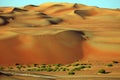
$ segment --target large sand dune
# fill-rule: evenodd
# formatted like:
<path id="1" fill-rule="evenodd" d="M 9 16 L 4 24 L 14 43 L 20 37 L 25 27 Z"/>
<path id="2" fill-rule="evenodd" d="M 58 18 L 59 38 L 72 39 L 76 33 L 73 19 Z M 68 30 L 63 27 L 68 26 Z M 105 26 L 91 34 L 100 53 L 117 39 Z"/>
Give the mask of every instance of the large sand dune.
<path id="1" fill-rule="evenodd" d="M 5 7 L 1 7 L 0 10 L 0 65 L 11 65 L 17 63 L 26 64 L 39 63 L 43 64 L 44 63 L 48 64 L 51 63 L 70 63 L 79 60 L 95 60 L 99 61 L 120 60 L 120 11 L 117 9 L 112 9 L 100 8 L 92 6 L 88 6 L 80 4 L 60 3 L 46 3 L 39 6 L 31 5 L 26 6 L 21 8 Z"/>

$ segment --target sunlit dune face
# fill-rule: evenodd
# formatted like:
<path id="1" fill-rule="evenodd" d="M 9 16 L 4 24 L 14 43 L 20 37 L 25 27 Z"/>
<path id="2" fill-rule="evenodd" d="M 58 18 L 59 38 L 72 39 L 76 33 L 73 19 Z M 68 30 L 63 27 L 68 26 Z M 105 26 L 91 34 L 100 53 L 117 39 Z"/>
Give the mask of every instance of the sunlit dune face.
<path id="1" fill-rule="evenodd" d="M 120 23 L 120 11 L 116 9 L 110 9 L 100 8 L 93 6 L 88 6 L 80 4 L 62 3 L 46 3 L 39 6 L 33 5 L 28 5 L 24 7 L 20 8 L 0 7 L 0 65 L 14 65 L 15 63 L 28 64 L 32 64 L 36 63 L 43 64 L 51 64 L 60 63 L 65 64 L 74 62 L 79 60 L 84 61 L 84 60 L 89 61 L 87 60 L 100 61 L 119 60 L 120 58 L 120 27 L 119 29 Z"/>

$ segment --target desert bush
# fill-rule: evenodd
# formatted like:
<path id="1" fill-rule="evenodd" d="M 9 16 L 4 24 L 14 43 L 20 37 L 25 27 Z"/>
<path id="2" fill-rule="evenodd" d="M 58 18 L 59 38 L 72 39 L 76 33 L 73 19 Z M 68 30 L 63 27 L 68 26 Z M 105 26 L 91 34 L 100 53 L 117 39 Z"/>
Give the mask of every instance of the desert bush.
<path id="1" fill-rule="evenodd" d="M 77 67 L 71 70 L 74 71 L 78 71 L 82 69 L 86 68 L 86 67 L 82 65 L 82 66 Z"/>
<path id="2" fill-rule="evenodd" d="M 60 67 L 63 65 L 61 64 L 55 64 L 55 66 Z"/>
<path id="3" fill-rule="evenodd" d="M 73 66 L 79 66 L 81 64 L 75 63 L 77 64 L 73 64 Z"/>
<path id="4" fill-rule="evenodd" d="M 107 64 L 108 67 L 112 67 L 114 65 L 111 64 Z"/>
<path id="5" fill-rule="evenodd" d="M 46 71 L 46 68 L 40 68 L 40 71 Z"/>
<path id="6" fill-rule="evenodd" d="M 67 71 L 67 69 L 65 68 L 63 68 L 62 71 Z"/>
<path id="7" fill-rule="evenodd" d="M 75 72 L 74 71 L 70 71 L 69 73 L 68 71 L 68 75 L 75 75 Z"/>
<path id="8" fill-rule="evenodd" d="M 101 69 L 97 72 L 100 73 L 105 74 L 107 72 L 103 69 Z"/>
<path id="9" fill-rule="evenodd" d="M 41 68 L 46 68 L 46 65 L 41 65 Z"/>
<path id="10" fill-rule="evenodd" d="M 19 70 L 21 70 L 22 66 L 23 65 L 18 65 L 15 67 Z"/>
<path id="11" fill-rule="evenodd" d="M 54 70 L 51 68 L 47 68 L 47 70 L 45 71 L 50 72 Z"/>
<path id="12" fill-rule="evenodd" d="M 82 65 L 83 66 L 77 67 L 81 69 L 87 68 L 86 67 Z"/>
<path id="13" fill-rule="evenodd" d="M 91 68 L 91 66 L 86 66 L 86 68 Z"/>

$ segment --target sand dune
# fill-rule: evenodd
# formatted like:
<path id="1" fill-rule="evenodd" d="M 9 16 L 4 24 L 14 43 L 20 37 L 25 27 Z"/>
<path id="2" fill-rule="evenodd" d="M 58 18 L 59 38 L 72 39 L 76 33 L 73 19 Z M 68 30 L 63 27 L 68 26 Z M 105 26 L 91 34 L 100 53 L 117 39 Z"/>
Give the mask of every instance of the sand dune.
<path id="1" fill-rule="evenodd" d="M 16 63 L 26 64 L 41 63 L 47 63 L 45 64 L 52 63 L 64 63 L 64 64 L 73 62 L 79 60 L 96 60 L 101 61 L 101 60 L 105 61 L 112 60 L 120 60 L 120 28 L 120 11 L 115 9 L 97 8 L 99 7 L 92 6 L 88 6 L 80 4 L 62 3 L 46 3 L 39 6 L 33 5 L 28 5 L 24 7 L 20 8 L 1 7 L 0 10 L 0 65 L 12 65 Z"/>

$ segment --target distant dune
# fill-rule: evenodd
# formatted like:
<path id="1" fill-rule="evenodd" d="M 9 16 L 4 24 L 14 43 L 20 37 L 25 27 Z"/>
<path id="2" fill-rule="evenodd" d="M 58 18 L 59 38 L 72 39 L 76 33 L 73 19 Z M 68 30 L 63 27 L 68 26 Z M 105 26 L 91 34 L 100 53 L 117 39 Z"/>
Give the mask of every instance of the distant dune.
<path id="1" fill-rule="evenodd" d="M 93 6 L 87 6 L 82 4 L 60 3 L 46 3 L 39 6 L 33 5 L 28 5 L 20 8 L 6 7 L 0 7 L 0 65 L 12 65 L 16 63 L 27 64 L 31 64 L 35 63 L 46 64 L 63 63 L 64 64 L 69 63 L 80 60 L 84 60 L 88 61 L 90 60 L 103 61 L 116 60 L 120 60 L 120 10 L 116 9 L 112 9 L 100 8 Z"/>

